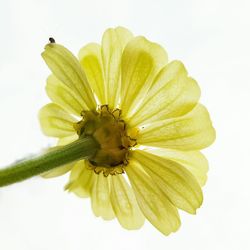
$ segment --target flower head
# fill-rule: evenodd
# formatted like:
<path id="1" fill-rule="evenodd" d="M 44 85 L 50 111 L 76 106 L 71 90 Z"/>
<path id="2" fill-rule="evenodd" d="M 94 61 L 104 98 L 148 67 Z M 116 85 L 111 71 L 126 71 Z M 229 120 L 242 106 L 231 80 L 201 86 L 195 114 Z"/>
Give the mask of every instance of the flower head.
<path id="1" fill-rule="evenodd" d="M 65 145 L 83 136 L 92 136 L 100 145 L 98 152 L 91 158 L 58 168 L 45 174 L 46 177 L 58 176 L 70 170 L 70 180 L 65 188 L 81 197 L 91 197 L 92 208 L 95 215 L 107 220 L 117 217 L 120 224 L 126 229 L 136 229 L 142 226 L 145 218 L 161 232 L 166 235 L 177 230 L 180 225 L 178 209 L 194 214 L 201 205 L 203 199 L 201 187 L 205 184 L 208 165 L 206 158 L 198 151 L 212 144 L 215 138 L 215 132 L 212 126 L 209 115 L 205 107 L 199 103 L 200 90 L 195 80 L 189 76 L 183 64 L 179 61 L 168 62 L 167 54 L 161 46 L 140 36 L 135 37 L 125 28 L 120 27 L 113 29 L 109 29 L 104 33 L 101 44 L 91 43 L 82 48 L 79 53 L 79 59 L 61 45 L 54 43 L 47 44 L 42 55 L 52 72 L 47 81 L 46 91 L 52 102 L 41 109 L 40 114 L 40 120 L 43 131 L 46 135 L 59 138 L 58 145 Z"/>

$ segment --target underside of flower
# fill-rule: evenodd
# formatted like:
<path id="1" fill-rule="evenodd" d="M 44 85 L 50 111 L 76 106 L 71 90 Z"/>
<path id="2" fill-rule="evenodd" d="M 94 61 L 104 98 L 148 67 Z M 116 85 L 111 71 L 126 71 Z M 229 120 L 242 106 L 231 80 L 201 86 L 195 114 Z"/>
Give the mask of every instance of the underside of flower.
<path id="1" fill-rule="evenodd" d="M 141 36 L 135 36 L 129 31 L 122 27 L 106 30 L 102 38 L 101 44 L 95 43 L 88 44 L 81 49 L 77 58 L 62 45 L 55 43 L 50 43 L 46 45 L 42 56 L 52 72 L 47 81 L 46 90 L 52 102 L 43 107 L 40 112 L 40 120 L 43 130 L 46 135 L 58 138 L 58 146 L 64 146 L 77 140 L 81 141 L 89 137 L 99 144 L 99 148 L 91 156 L 47 173 L 46 177 L 58 176 L 70 171 L 70 179 L 66 187 L 68 191 L 73 192 L 80 197 L 91 197 L 91 203 L 94 214 L 108 220 L 116 217 L 121 225 L 127 229 L 137 229 L 142 226 L 145 218 L 166 236 L 180 227 L 179 208 L 193 215 L 203 202 L 202 188 L 207 180 L 208 162 L 200 150 L 210 145 L 215 140 L 215 131 L 212 125 L 208 111 L 203 105 L 199 103 L 200 91 L 199 85 L 188 73 L 183 63 L 177 60 L 169 62 L 166 51 L 159 45 L 148 40 Z"/>
<path id="2" fill-rule="evenodd" d="M 79 137 L 91 136 L 99 143 L 100 147 L 94 157 L 89 158 L 89 167 L 94 170 L 94 172 L 98 174 L 102 172 L 104 176 L 120 174 L 124 173 L 124 167 L 128 164 L 129 152 L 132 147 L 136 145 L 136 138 L 132 138 L 128 133 L 127 126 L 121 116 L 122 113 L 120 109 L 111 110 L 108 105 L 101 105 L 97 111 L 84 111 L 81 113 L 82 117 L 82 120 L 74 124 L 74 127 Z"/>

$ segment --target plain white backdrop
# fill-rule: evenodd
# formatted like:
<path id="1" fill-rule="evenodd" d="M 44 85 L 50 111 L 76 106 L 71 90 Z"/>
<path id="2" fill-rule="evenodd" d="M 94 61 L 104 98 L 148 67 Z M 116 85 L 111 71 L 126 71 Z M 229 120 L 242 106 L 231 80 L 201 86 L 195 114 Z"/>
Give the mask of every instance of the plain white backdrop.
<path id="1" fill-rule="evenodd" d="M 106 222 L 92 214 L 89 200 L 80 199 L 63 191 L 63 187 L 67 180 L 68 176 L 47 180 L 37 177 L 22 183 L 0 189 L 0 250 L 94 250 L 98 249 L 141 250 L 151 249 L 192 250 L 250 249 L 250 191 L 250 85 L 249 76 L 250 66 L 249 62 L 250 52 L 250 2 L 246 0 L 196 0 L 171 1 L 167 0 L 152 1 L 82 0 L 74 1 L 52 0 L 0 0 L 0 159 L 0 168 L 31 153 L 35 153 L 50 145 L 54 145 L 54 141 L 41 133 L 37 117 L 38 109 L 48 102 L 44 88 L 49 71 L 40 55 L 50 36 L 54 37 L 58 43 L 63 44 L 76 54 L 84 44 L 95 41 L 99 42 L 105 28 L 121 25 L 130 29 L 134 34 L 142 35 L 163 45 L 168 52 L 170 59 L 179 59 L 183 61 L 189 72 L 199 83 L 202 90 L 202 101 L 209 109 L 217 134 L 216 143 L 204 151 L 210 162 L 209 178 L 204 190 L 204 204 L 195 217 L 181 212 L 182 228 L 176 233 L 166 238 L 148 223 L 139 231 L 127 231 L 121 228 L 117 221 Z"/>

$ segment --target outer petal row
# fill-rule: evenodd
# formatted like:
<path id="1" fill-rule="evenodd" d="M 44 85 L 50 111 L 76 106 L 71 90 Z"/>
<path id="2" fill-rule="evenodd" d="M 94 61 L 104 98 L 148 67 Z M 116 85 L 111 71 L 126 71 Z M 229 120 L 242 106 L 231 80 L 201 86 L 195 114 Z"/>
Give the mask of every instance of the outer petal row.
<path id="1" fill-rule="evenodd" d="M 137 162 L 133 161 L 126 169 L 130 182 L 135 193 L 136 198 L 139 206 L 141 210 L 145 216 L 149 221 L 153 225 L 161 232 L 166 235 L 176 231 L 180 227 L 180 222 L 179 215 L 177 210 L 168 199 L 155 184 L 150 177 L 142 168 Z"/>
<path id="2" fill-rule="evenodd" d="M 144 151 L 150 154 L 156 155 L 165 159 L 171 160 L 176 162 L 180 164 L 193 174 L 191 175 L 193 175 L 196 179 L 200 185 L 201 186 L 205 185 L 207 178 L 208 167 L 208 162 L 204 155 L 201 152 L 197 151 L 183 151 L 171 149 L 159 148 L 146 148 L 142 151 Z"/>
<path id="3" fill-rule="evenodd" d="M 143 225 L 144 221 L 144 217 L 141 212 L 138 206 L 133 192 L 131 188 L 126 181 L 122 175 L 104 177 L 102 173 L 98 175 L 93 172 L 93 170 L 88 170 L 86 161 L 80 161 L 76 163 L 71 172 L 70 179 L 69 183 L 67 184 L 66 189 L 72 192 L 81 197 L 91 197 L 92 210 L 96 216 L 101 217 L 106 220 L 112 219 L 116 216 L 119 222 L 124 228 L 129 229 L 138 229 Z"/>
<path id="4" fill-rule="evenodd" d="M 130 121 L 130 126 L 141 126 L 148 123 L 155 121 L 163 120 L 169 118 L 181 116 L 192 110 L 197 103 L 199 99 L 200 95 L 200 90 L 198 85 L 194 79 L 187 77 L 187 73 L 185 67 L 181 62 L 177 61 L 173 61 L 163 68 L 157 76 L 154 81 L 153 85 L 148 93 L 146 98 L 135 114 L 133 116 Z"/>
<path id="5" fill-rule="evenodd" d="M 102 46 L 95 44 L 90 44 L 86 46 L 80 51 L 79 56 L 83 71 L 75 57 L 66 49 L 62 46 L 57 44 L 48 44 L 42 55 L 49 66 L 56 76 L 49 76 L 47 84 L 47 93 L 54 102 L 64 107 L 66 111 L 78 115 L 84 109 L 95 109 L 96 105 L 92 91 L 93 90 L 102 104 L 107 103 L 115 108 L 119 101 L 119 94 L 121 91 L 121 96 L 120 105 L 125 118 L 130 118 L 130 126 L 141 126 L 147 123 L 166 119 L 181 116 L 190 111 L 197 103 L 200 95 L 200 91 L 196 82 L 187 76 L 187 72 L 181 62 L 175 61 L 162 68 L 167 62 L 167 56 L 165 51 L 159 45 L 150 42 L 142 37 L 132 38 L 132 34 L 124 28 L 119 27 L 115 29 L 110 29 L 105 32 L 102 41 Z M 88 80 L 91 84 L 92 90 L 88 84 Z"/>
<path id="6" fill-rule="evenodd" d="M 95 181 L 92 188 L 91 193 L 91 199 L 92 209 L 94 213 L 97 217 L 100 216 L 104 219 L 107 220 L 113 219 L 115 216 L 114 211 L 113 211 L 110 199 L 110 189 L 109 185 L 110 177 L 104 177 L 103 173 L 98 175 L 96 175 Z"/>
<path id="7" fill-rule="evenodd" d="M 39 115 L 39 116 L 41 127 L 44 133 L 45 134 L 49 136 L 62 138 L 63 137 L 72 136 L 76 133 L 73 127 L 73 122 L 74 124 L 77 120 L 70 115 L 66 112 L 66 111 L 56 104 L 52 103 L 46 105 L 40 110 Z"/>
<path id="8" fill-rule="evenodd" d="M 82 110 L 83 104 L 80 99 L 76 96 L 73 90 L 66 85 L 64 84 L 53 75 L 50 75 L 47 80 L 46 91 L 51 100 L 55 103 L 62 107 L 68 112 L 75 115 L 80 116 Z"/>
<path id="9" fill-rule="evenodd" d="M 82 69 L 78 60 L 74 56 L 71 52 L 61 45 L 53 43 L 45 45 L 45 51 L 41 54 L 50 69 L 53 73 L 60 81 L 71 89 L 75 96 L 82 105 L 82 109 L 89 109 L 91 110 L 96 109 L 96 102 L 92 91 L 86 78 L 85 74 Z"/>
<path id="10" fill-rule="evenodd" d="M 91 196 L 91 201 L 93 210 L 96 216 L 100 216 L 106 220 L 112 219 L 116 216 L 123 227 L 129 229 L 136 229 L 142 227 L 144 220 L 144 216 L 160 231 L 166 235 L 177 230 L 180 226 L 180 222 L 178 212 L 175 206 L 192 213 L 199 207 L 202 201 L 202 194 L 199 186 L 193 176 L 179 164 L 147 152 L 139 151 L 134 151 L 132 157 L 136 160 L 132 160 L 130 165 L 126 169 L 129 179 L 134 191 L 134 192 L 134 194 L 122 175 L 105 177 L 101 174 L 97 175 L 91 170 L 87 170 L 85 161 L 79 161 L 74 167 L 71 172 L 70 182 L 67 186 L 67 189 L 74 192 L 81 197 L 86 197 Z M 141 210 L 144 215 L 142 217 Z"/>
<path id="11" fill-rule="evenodd" d="M 81 49 L 79 55 L 80 62 L 93 90 L 97 96 L 101 104 L 107 104 L 112 108 L 116 108 L 120 103 L 120 107 L 127 118 L 131 117 L 140 104 L 147 95 L 148 91 L 153 83 L 154 79 L 163 66 L 167 64 L 167 55 L 164 49 L 157 44 L 149 41 L 143 37 L 134 37 L 127 29 L 120 27 L 113 29 L 109 29 L 104 33 L 101 46 L 93 43 L 89 44 Z"/>
<path id="12" fill-rule="evenodd" d="M 125 48 L 122 56 L 121 67 L 121 101 L 120 106 L 123 112 L 124 116 L 128 119 L 134 114 L 136 110 L 146 97 L 155 77 L 161 69 L 161 68 L 167 64 L 167 55 L 164 49 L 159 45 L 155 43 L 149 42 L 146 38 L 142 37 L 136 37 L 129 42 Z"/>
<path id="13" fill-rule="evenodd" d="M 86 168 L 86 164 L 87 164 L 85 160 L 81 160 L 76 163 L 71 171 L 69 183 L 66 185 L 65 189 L 71 192 L 73 192 L 78 196 L 83 198 L 91 196 L 91 191 L 95 182 L 97 177 L 95 173 L 92 171 Z"/>
<path id="14" fill-rule="evenodd" d="M 82 66 L 86 74 L 88 80 L 100 103 L 101 104 L 108 104 L 112 109 L 118 106 L 120 96 L 121 80 L 121 61 L 122 55 L 124 48 L 127 44 L 133 37 L 132 33 L 126 29 L 121 27 L 118 27 L 114 29 L 107 29 L 103 35 L 102 42 L 101 46 L 95 43 L 91 43 L 82 48 L 79 53 L 79 59 Z"/>
<path id="15" fill-rule="evenodd" d="M 133 157 L 140 163 L 143 168 L 151 177 L 153 181 L 170 200 L 173 205 L 190 213 L 195 213 L 197 208 L 199 208 L 202 202 L 203 198 L 201 189 L 198 183 L 191 173 L 187 170 L 181 165 L 176 162 L 154 155 L 144 151 L 137 150 L 133 152 Z"/>
<path id="16" fill-rule="evenodd" d="M 78 55 L 80 62 L 81 65 L 84 70 L 84 71 L 92 89 L 98 99 L 99 103 L 102 104 L 107 104 L 106 82 L 105 81 L 104 76 L 104 72 L 102 60 L 102 53 L 101 46 L 98 44 L 94 43 L 90 43 L 83 47 L 80 51 Z"/>
<path id="17" fill-rule="evenodd" d="M 103 36 L 102 41 L 102 54 L 104 69 L 105 80 L 106 94 L 106 100 L 110 107 L 113 108 L 117 107 L 119 102 L 121 87 L 121 62 L 124 48 L 133 37 L 132 33 L 126 29 L 121 27 L 118 27 L 114 29 L 110 29 L 106 30 Z"/>
<path id="18" fill-rule="evenodd" d="M 153 122 L 147 125 L 141 129 L 137 142 L 142 145 L 153 146 L 158 147 L 192 151 L 201 149 L 206 147 L 210 145 L 215 139 L 215 131 L 212 126 L 209 114 L 207 110 L 204 106 L 199 104 L 191 111 L 185 115 L 180 117 Z"/>
<path id="19" fill-rule="evenodd" d="M 129 229 L 137 229 L 141 227 L 143 225 L 144 221 L 144 217 L 141 212 L 136 201 L 134 194 L 130 186 L 128 185 L 123 176 L 119 175 L 115 176 L 112 176 L 111 181 L 111 200 L 112 206 L 117 217 L 120 223 L 124 228 Z"/>

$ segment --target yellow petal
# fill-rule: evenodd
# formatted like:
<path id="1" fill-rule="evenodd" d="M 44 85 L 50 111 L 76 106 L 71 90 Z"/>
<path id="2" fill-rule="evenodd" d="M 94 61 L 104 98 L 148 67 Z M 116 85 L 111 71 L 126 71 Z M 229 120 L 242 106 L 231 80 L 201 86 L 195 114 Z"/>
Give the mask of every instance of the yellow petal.
<path id="1" fill-rule="evenodd" d="M 118 175 L 116 176 L 111 176 L 111 201 L 114 212 L 119 222 L 124 228 L 129 229 L 139 229 L 144 223 L 144 217 L 141 212 L 139 208 L 132 190 L 127 183 L 122 175 Z"/>
<path id="2" fill-rule="evenodd" d="M 73 123 L 75 123 L 76 119 L 69 115 L 66 111 L 56 104 L 52 103 L 46 105 L 40 110 L 39 115 L 39 116 L 41 127 L 44 133 L 45 134 L 49 136 L 58 137 L 63 137 L 70 136 L 76 133 L 76 132 L 73 127 Z"/>
<path id="3" fill-rule="evenodd" d="M 105 31 L 102 40 L 102 51 L 104 70 L 106 89 L 106 100 L 111 108 L 116 108 L 118 104 L 119 100 L 121 83 L 120 84 L 121 78 L 120 80 L 121 68 L 121 59 L 124 48 L 127 44 L 133 37 L 132 33 L 128 30 L 122 27 L 118 27 L 114 29 L 109 29 Z"/>
<path id="4" fill-rule="evenodd" d="M 110 220 L 114 218 L 115 217 L 114 212 L 112 208 L 110 199 L 109 182 L 109 177 L 103 177 L 105 176 L 101 173 L 98 175 L 96 175 L 97 177 L 94 184 L 93 185 L 91 195 L 91 199 L 92 209 L 94 213 L 97 217 L 101 216 L 104 220 Z"/>
<path id="5" fill-rule="evenodd" d="M 73 91 L 59 80 L 53 75 L 50 75 L 47 80 L 46 91 L 48 95 L 52 101 L 60 106 L 62 106 L 67 112 L 80 116 L 81 112 L 83 109 L 82 105 L 76 97 Z"/>
<path id="6" fill-rule="evenodd" d="M 204 186 L 206 182 L 207 178 L 208 166 L 208 162 L 204 155 L 201 152 L 197 151 L 183 151 L 171 149 L 159 148 L 145 148 L 144 151 L 153 154 L 176 162 L 179 163 L 192 173 L 193 175 L 201 186 Z"/>
<path id="7" fill-rule="evenodd" d="M 93 171 L 88 169 L 86 166 L 87 162 L 85 160 L 81 160 L 76 163 L 71 171 L 69 183 L 66 185 L 65 189 L 69 191 L 69 192 L 73 192 L 78 196 L 82 198 L 85 198 L 90 196 L 93 185 L 95 183 L 96 175 Z"/>
<path id="8" fill-rule="evenodd" d="M 85 160 L 81 160 L 77 162 L 74 166 L 71 172 L 70 177 L 70 182 L 80 181 L 80 177 L 86 169 L 86 162 Z"/>
<path id="9" fill-rule="evenodd" d="M 94 43 L 90 43 L 82 48 L 80 51 L 78 56 L 80 61 L 81 66 L 82 66 L 85 73 L 88 81 L 93 91 L 102 105 L 107 104 L 108 104 L 106 96 L 106 92 L 104 78 L 103 66 L 102 59 L 102 55 L 101 46 L 98 44 Z"/>
<path id="10" fill-rule="evenodd" d="M 180 117 L 153 122 L 141 129 L 137 142 L 143 145 L 159 147 L 164 148 L 169 148 L 183 150 L 188 150 L 192 151 L 201 149 L 206 147 L 210 145 L 215 139 L 215 131 L 212 126 L 208 111 L 202 104 L 198 104 L 194 109 L 185 115 Z"/>
<path id="11" fill-rule="evenodd" d="M 179 215 L 177 210 L 171 203 L 167 198 L 158 188 L 150 177 L 142 170 L 140 165 L 134 161 L 133 163 L 132 161 L 126 169 L 130 182 L 135 193 L 136 198 L 139 206 L 141 210 L 150 223 L 156 227 L 159 231 L 166 235 L 176 231 L 180 225 Z"/>
<path id="12" fill-rule="evenodd" d="M 96 104 L 93 93 L 91 89 L 84 73 L 79 62 L 71 52 L 61 45 L 54 43 L 50 43 L 45 46 L 45 50 L 42 54 L 42 56 L 48 66 L 56 77 L 73 91 L 74 91 L 75 96 L 82 105 L 82 109 L 87 109 L 96 110 Z"/>
<path id="13" fill-rule="evenodd" d="M 60 146 L 66 145 L 73 142 L 74 141 L 75 141 L 79 138 L 78 134 L 75 133 L 75 134 L 65 137 L 61 138 L 59 138 L 57 145 Z"/>
<path id="14" fill-rule="evenodd" d="M 136 109 L 146 96 L 147 93 L 152 84 L 155 77 L 162 67 L 167 64 L 167 55 L 164 49 L 159 45 L 155 43 L 149 42 L 146 38 L 142 37 L 136 37 L 129 42 L 125 48 L 122 56 L 121 69 L 121 75 L 122 79 L 121 84 L 121 108 L 124 115 L 128 118 L 132 116 Z"/>
<path id="15" fill-rule="evenodd" d="M 41 176 L 45 178 L 50 178 L 57 177 L 63 175 L 72 169 L 74 164 L 69 164 L 53 169 L 42 174 Z"/>
<path id="16" fill-rule="evenodd" d="M 146 124 L 154 121 L 177 117 L 183 115 L 192 110 L 197 103 L 199 99 L 200 95 L 200 89 L 196 81 L 189 77 L 187 77 L 187 73 L 184 66 L 180 61 L 174 61 L 170 63 L 160 71 L 153 84 L 153 86 L 150 90 L 145 100 L 137 111 L 130 120 L 130 124 L 132 127 Z"/>
<path id="17" fill-rule="evenodd" d="M 133 151 L 132 157 L 136 159 L 142 166 L 147 173 L 151 176 L 155 183 L 170 200 L 175 206 L 187 212 L 194 214 L 197 208 L 201 206 L 203 199 L 202 191 L 198 183 L 191 173 L 178 163 L 149 153 L 141 150 Z"/>

